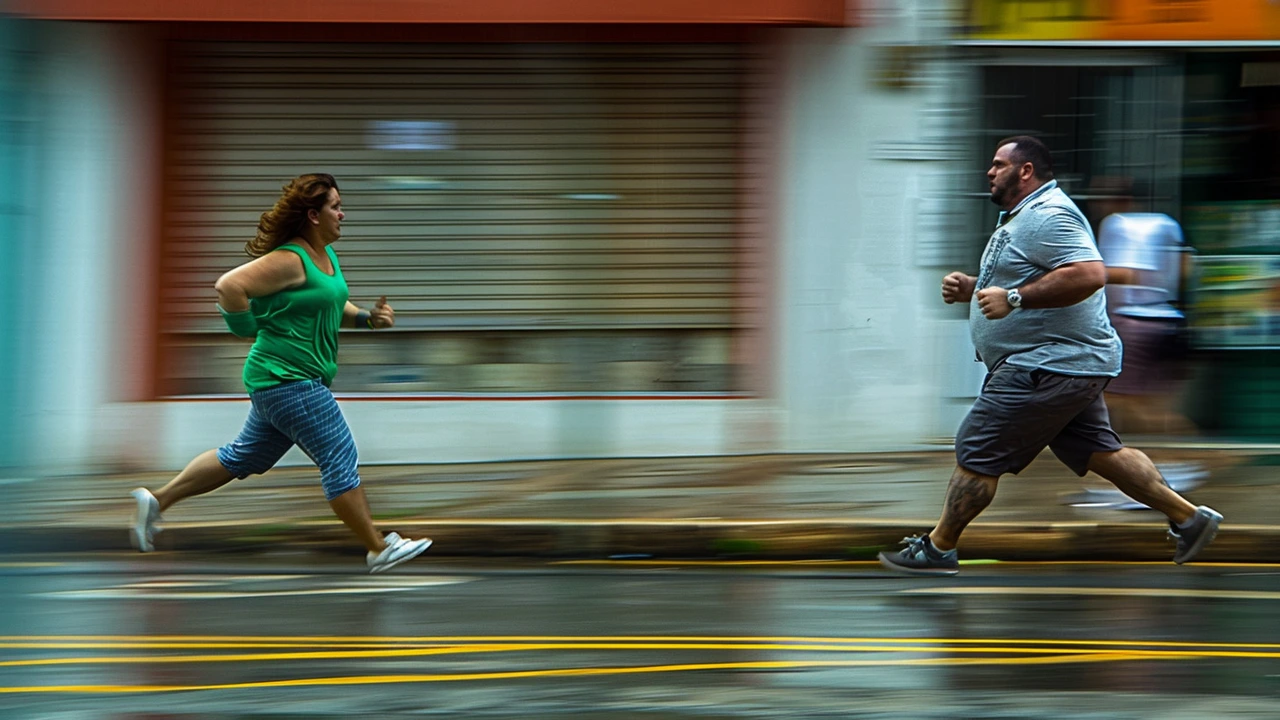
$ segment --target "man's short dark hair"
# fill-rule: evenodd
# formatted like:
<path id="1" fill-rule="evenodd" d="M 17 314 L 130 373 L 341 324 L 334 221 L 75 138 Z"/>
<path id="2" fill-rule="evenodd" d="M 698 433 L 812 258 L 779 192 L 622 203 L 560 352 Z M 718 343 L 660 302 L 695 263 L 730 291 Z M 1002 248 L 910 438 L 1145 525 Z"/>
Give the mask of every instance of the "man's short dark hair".
<path id="1" fill-rule="evenodd" d="M 1032 163 L 1034 170 L 1034 175 L 1038 180 L 1047 181 L 1053 178 L 1052 158 L 1049 150 L 1043 142 L 1032 136 L 1020 135 L 1002 139 L 997 145 L 997 149 L 1009 144 L 1015 144 L 1011 157 L 1015 164 Z"/>

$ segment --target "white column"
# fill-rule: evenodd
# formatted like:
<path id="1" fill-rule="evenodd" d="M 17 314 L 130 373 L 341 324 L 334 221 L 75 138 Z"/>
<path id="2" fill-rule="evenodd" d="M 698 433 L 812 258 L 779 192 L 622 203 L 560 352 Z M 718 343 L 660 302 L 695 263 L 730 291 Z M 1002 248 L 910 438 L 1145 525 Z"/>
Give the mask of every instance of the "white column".
<path id="1" fill-rule="evenodd" d="M 898 57 L 886 48 L 912 35 L 912 17 L 890 18 L 879 28 L 789 31 L 782 157 L 780 297 L 779 400 L 784 418 L 784 451 L 874 451 L 913 448 L 935 435 L 943 378 L 938 359 L 946 343 L 940 340 L 943 314 L 938 293 L 939 269 L 919 264 L 918 244 L 935 241 L 936 223 L 922 221 L 931 187 L 945 163 L 946 142 L 930 150 L 927 110 L 939 107 L 939 88 L 930 83 L 894 87 L 877 81 L 878 73 Z"/>
<path id="2" fill-rule="evenodd" d="M 32 183 L 36 216 L 30 241 L 36 248 L 29 285 L 36 298 L 38 332 L 30 334 L 34 367 L 30 377 L 34 400 L 24 409 L 32 434 L 32 456 L 43 472 L 84 471 L 111 457 L 114 440 L 128 436 L 129 423 L 103 423 L 104 414 L 111 402 L 128 399 L 137 391 L 138 359 L 151 353 L 137 351 L 143 341 L 143 319 L 151 314 L 154 255 L 151 246 L 157 214 L 154 190 L 160 137 L 155 121 L 155 96 L 149 81 L 146 38 L 136 29 L 103 24 L 45 23 L 30 26 L 39 34 L 40 56 L 35 81 L 35 107 L 41 121 L 39 166 Z"/>

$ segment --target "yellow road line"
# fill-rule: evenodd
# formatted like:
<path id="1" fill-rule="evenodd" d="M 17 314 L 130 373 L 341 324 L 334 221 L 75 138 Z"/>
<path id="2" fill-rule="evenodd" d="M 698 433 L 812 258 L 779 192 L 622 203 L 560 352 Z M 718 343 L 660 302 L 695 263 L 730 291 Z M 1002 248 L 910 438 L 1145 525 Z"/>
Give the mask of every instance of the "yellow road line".
<path id="1" fill-rule="evenodd" d="M 0 649 L 36 650 L 83 649 L 118 650 L 157 649 L 180 650 L 203 649 L 228 649 L 232 650 L 251 649 L 341 648 L 355 650 L 366 649 L 385 649 L 389 647 L 424 647 L 443 646 L 443 643 L 350 643 L 344 642 L 322 643 L 257 642 L 85 642 L 0 642 Z"/>
<path id="2" fill-rule="evenodd" d="M 38 693 L 89 694 L 186 692 L 202 690 L 223 690 L 418 683 L 499 680 L 556 677 L 579 677 L 720 670 L 773 670 L 844 667 L 946 665 L 1028 665 L 1128 661 L 1148 658 L 1121 653 L 1005 658 L 921 658 L 892 660 L 762 661 L 596 668 L 565 668 L 477 673 L 330 677 L 235 683 L 196 685 L 81 685 L 0 687 L 0 694 Z"/>
<path id="3" fill-rule="evenodd" d="M 0 667 L 20 667 L 66 665 L 136 664 L 172 664 L 236 662 L 343 660 L 400 658 L 466 654 L 594 650 L 623 651 L 735 651 L 850 653 L 925 653 L 1042 655 L 1048 652 L 1063 654 L 1127 654 L 1158 657 L 1236 657 L 1269 658 L 1280 657 L 1280 653 L 1230 651 L 1164 650 L 1073 648 L 1040 648 L 999 646 L 893 645 L 851 645 L 833 646 L 821 645 L 674 643 L 647 644 L 603 643 L 532 643 L 505 645 L 479 645 L 454 647 L 345 652 L 315 652 L 134 656 L 110 656 L 63 658 L 44 658 L 0 661 Z"/>
<path id="4" fill-rule="evenodd" d="M 1016 645 L 1128 647 L 1199 648 L 1280 650 L 1280 643 L 1237 643 L 1127 639 L 979 638 L 771 636 L 574 636 L 552 635 L 474 636 L 201 636 L 32 635 L 28 636 L 0 636 L 0 648 L 43 649 L 248 649 L 264 647 L 296 648 L 309 647 L 335 647 L 380 648 L 413 645 L 436 647 L 447 645 L 538 643 L 618 643 L 635 643 L 650 646 L 655 643 L 722 643 L 740 647 L 744 643 L 845 645 L 849 644 Z"/>

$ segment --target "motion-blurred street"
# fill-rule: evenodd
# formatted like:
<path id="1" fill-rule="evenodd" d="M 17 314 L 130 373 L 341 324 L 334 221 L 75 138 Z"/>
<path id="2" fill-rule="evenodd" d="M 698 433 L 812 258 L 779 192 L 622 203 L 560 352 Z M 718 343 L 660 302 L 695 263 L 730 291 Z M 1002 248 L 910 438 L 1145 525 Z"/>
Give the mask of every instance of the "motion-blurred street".
<path id="1" fill-rule="evenodd" d="M 5 562 L 0 592 L 6 612 L 1 622 L 0 713 L 7 718 L 282 718 L 286 717 L 703 718 L 1149 718 L 1273 718 L 1280 687 L 1280 628 L 1272 621 L 1280 593 L 1280 570 L 1276 566 L 1096 564 L 1008 564 L 967 566 L 961 577 L 945 581 L 893 578 L 867 563 L 715 564 L 668 562 L 570 562 L 513 566 L 423 560 L 396 574 L 372 577 L 352 574 L 344 564 L 284 557 L 247 563 L 235 557 L 186 556 L 158 562 L 114 555 Z"/>

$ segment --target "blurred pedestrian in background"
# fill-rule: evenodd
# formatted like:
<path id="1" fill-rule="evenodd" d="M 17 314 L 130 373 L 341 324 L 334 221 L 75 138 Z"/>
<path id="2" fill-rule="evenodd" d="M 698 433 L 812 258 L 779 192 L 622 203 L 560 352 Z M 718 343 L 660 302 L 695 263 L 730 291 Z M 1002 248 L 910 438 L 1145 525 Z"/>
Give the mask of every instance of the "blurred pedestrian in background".
<path id="1" fill-rule="evenodd" d="M 1089 207 L 1097 225 L 1098 249 L 1108 270 L 1106 292 L 1108 316 L 1123 344 L 1122 371 L 1106 388 L 1106 400 L 1117 431 L 1147 435 L 1193 435 L 1198 429 L 1178 408 L 1187 375 L 1186 317 L 1180 308 L 1182 285 L 1190 255 L 1179 223 L 1167 214 L 1140 211 L 1138 199 L 1147 195 L 1132 177 L 1100 177 L 1091 182 Z M 1157 465 L 1171 488 L 1180 493 L 1195 489 L 1207 479 L 1208 471 L 1196 461 L 1161 463 Z M 1147 509 L 1145 505 L 1111 488 L 1089 488 L 1071 500 L 1074 504 L 1122 509 Z"/>

